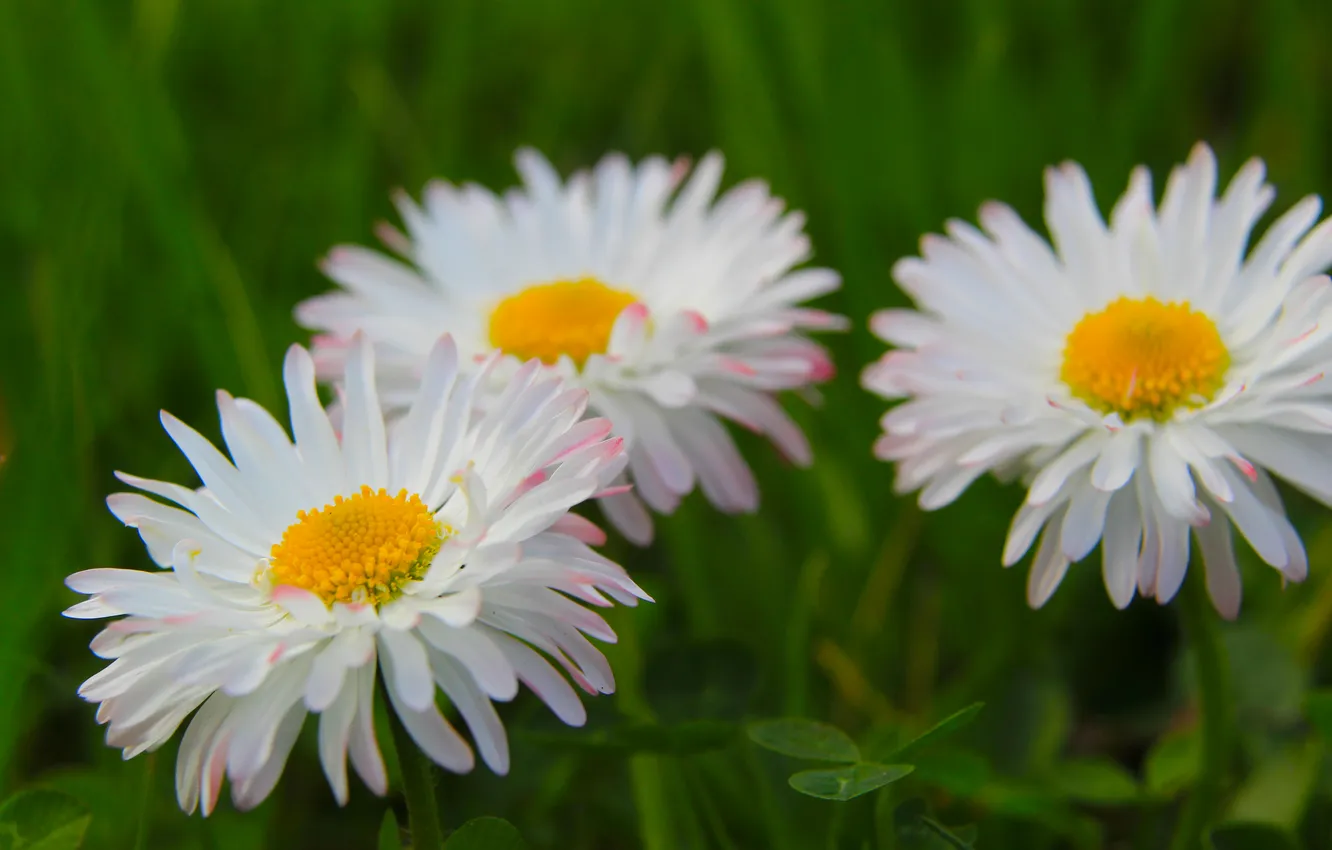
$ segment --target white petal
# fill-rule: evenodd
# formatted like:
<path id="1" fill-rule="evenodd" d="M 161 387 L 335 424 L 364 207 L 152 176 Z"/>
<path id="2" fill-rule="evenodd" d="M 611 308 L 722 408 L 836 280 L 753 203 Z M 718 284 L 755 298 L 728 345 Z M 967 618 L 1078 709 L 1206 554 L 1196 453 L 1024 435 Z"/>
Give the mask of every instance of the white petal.
<path id="1" fill-rule="evenodd" d="M 1027 601 L 1032 608 L 1042 607 L 1050 598 L 1062 580 L 1070 563 L 1059 547 L 1063 517 L 1054 517 L 1047 527 L 1028 576 Z"/>
<path id="2" fill-rule="evenodd" d="M 1257 554 L 1267 563 L 1279 569 L 1286 567 L 1290 560 L 1282 530 L 1273 512 L 1258 499 L 1248 484 L 1226 469 L 1225 474 L 1234 492 L 1234 501 L 1220 505 Z"/>
<path id="3" fill-rule="evenodd" d="M 357 630 L 348 630 L 338 634 L 324 645 L 315 657 L 305 686 L 304 695 L 305 704 L 310 711 L 317 712 L 325 711 L 341 693 L 354 693 L 354 689 L 346 684 L 347 670 L 366 664 L 372 647 L 368 636 Z"/>
<path id="4" fill-rule="evenodd" d="M 675 433 L 698 475 L 701 488 L 709 500 L 724 512 L 750 512 L 756 509 L 758 497 L 757 486 L 752 473 L 730 437 L 713 416 L 694 409 L 683 409 L 673 414 L 682 421 Z"/>
<path id="5" fill-rule="evenodd" d="M 623 493 L 601 498 L 598 502 L 607 520 L 631 542 L 639 546 L 648 546 L 653 540 L 653 520 L 640 501 L 633 493 Z"/>
<path id="6" fill-rule="evenodd" d="M 444 335 L 433 347 L 427 359 L 416 395 L 390 446 L 391 480 L 393 486 L 405 487 L 411 493 L 423 493 L 435 473 L 437 463 L 446 462 L 453 446 L 440 444 L 440 439 L 448 411 L 449 399 L 458 377 L 458 352 L 451 336 Z"/>
<path id="7" fill-rule="evenodd" d="M 339 806 L 345 806 L 349 798 L 346 764 L 347 750 L 357 706 L 357 688 L 354 677 L 344 682 L 336 697 L 321 714 L 318 732 L 320 763 Z"/>
<path id="8" fill-rule="evenodd" d="M 314 626 L 319 626 L 332 623 L 333 617 L 324 601 L 312 592 L 292 585 L 276 585 L 270 593 L 270 598 L 302 623 Z"/>
<path id="9" fill-rule="evenodd" d="M 1210 495 L 1218 502 L 1230 502 L 1233 498 L 1233 492 L 1218 466 L 1202 449 L 1195 441 L 1191 432 L 1181 428 L 1173 428 L 1165 435 L 1173 448 L 1188 465 Z"/>
<path id="10" fill-rule="evenodd" d="M 1194 484 L 1187 465 L 1167 440 L 1158 435 L 1149 440 L 1149 460 L 1151 475 L 1157 494 L 1165 511 L 1171 516 L 1184 521 L 1191 525 L 1197 525 L 1206 521 L 1207 511 L 1196 499 Z"/>
<path id="11" fill-rule="evenodd" d="M 1070 561 L 1079 561 L 1090 553 L 1100 539 L 1106 520 L 1106 513 L 1112 494 L 1108 492 L 1084 485 L 1071 499 L 1063 521 L 1061 540 L 1061 550 Z"/>
<path id="12" fill-rule="evenodd" d="M 1143 542 L 1143 530 L 1137 501 L 1131 489 L 1116 493 L 1109 506 L 1103 543 L 1103 578 L 1108 594 L 1116 608 L 1125 609 L 1132 601 L 1137 583 L 1137 568 L 1141 546 Z"/>
<path id="13" fill-rule="evenodd" d="M 454 658 L 465 668 L 490 697 L 501 700 L 510 700 L 517 694 L 518 681 L 513 668 L 493 639 L 494 630 L 473 627 L 455 628 L 445 625 L 441 622 L 427 618 L 421 622 L 420 633 L 433 648 Z"/>
<path id="14" fill-rule="evenodd" d="M 1052 500 L 1036 507 L 1026 503 L 1021 506 L 1011 522 L 1002 555 L 1002 564 L 1006 567 L 1011 566 L 1023 557 L 1051 515 L 1066 506 L 1067 498 Z"/>
<path id="15" fill-rule="evenodd" d="M 335 432 L 319 401 L 315 386 L 315 367 L 306 349 L 294 345 L 288 350 L 284 363 L 284 380 L 288 397 L 293 435 L 304 465 L 305 474 L 318 482 L 318 490 L 330 495 L 344 491 L 346 487 L 342 455 Z"/>
<path id="16" fill-rule="evenodd" d="M 240 700 L 228 723 L 231 738 L 227 762 L 227 774 L 234 784 L 243 784 L 254 780 L 274 755 L 284 720 L 294 706 L 303 713 L 303 707 L 299 706 L 304 684 L 304 670 L 308 669 L 309 660 L 299 659 L 284 666 L 279 675 L 274 676 L 259 689 Z"/>
<path id="17" fill-rule="evenodd" d="M 221 775 L 225 765 L 225 754 L 220 759 L 212 757 L 217 747 L 224 747 L 224 742 L 217 742 L 214 736 L 234 706 L 234 700 L 218 692 L 208 699 L 195 715 L 181 741 L 176 764 L 176 783 L 177 797 L 180 808 L 191 815 L 199 804 L 201 788 L 205 791 L 205 812 L 211 810 L 221 783 Z M 210 764 L 216 768 L 216 777 L 206 777 L 202 771 Z"/>
<path id="18" fill-rule="evenodd" d="M 491 702 L 476 686 L 469 675 L 460 665 L 440 653 L 431 653 L 431 666 L 437 682 L 460 712 L 472 733 L 484 761 L 496 774 L 505 775 L 509 768 L 509 752 L 507 739 L 503 725 Z"/>
<path id="19" fill-rule="evenodd" d="M 694 401 L 697 390 L 694 380 L 684 372 L 669 370 L 664 370 L 639 380 L 638 385 L 647 395 L 663 407 L 672 408 L 682 407 Z"/>
<path id="20" fill-rule="evenodd" d="M 1297 433 L 1283 428 L 1278 424 L 1264 426 L 1250 425 L 1227 426 L 1218 429 L 1218 433 L 1251 461 L 1264 467 L 1326 504 L 1332 504 L 1332 444 L 1313 435 Z"/>
<path id="21" fill-rule="evenodd" d="M 373 489 L 386 488 L 388 484 L 388 467 L 384 423 L 377 392 L 374 370 L 374 355 L 368 338 L 362 335 L 353 342 L 352 352 L 347 364 L 343 443 L 343 449 L 349 480 L 356 486 L 368 485 Z"/>
<path id="22" fill-rule="evenodd" d="M 1143 536 L 1137 569 L 1138 593 L 1144 596 L 1155 597 L 1158 576 L 1162 553 L 1162 539 L 1160 529 L 1164 516 L 1164 511 L 1160 507 L 1154 488 L 1146 476 L 1138 476 L 1133 487 L 1143 529 Z"/>
<path id="23" fill-rule="evenodd" d="M 1180 521 L 1167 517 L 1160 517 L 1157 530 L 1159 535 L 1160 553 L 1155 588 L 1156 599 L 1163 604 L 1171 600 L 1177 592 L 1184 579 L 1189 559 L 1189 527 Z"/>
<path id="24" fill-rule="evenodd" d="M 232 792 L 233 800 L 240 811 L 248 811 L 263 801 L 271 792 L 279 778 L 297 738 L 306 716 L 304 708 L 298 704 L 291 707 L 278 725 L 274 738 L 270 755 L 262 767 L 250 778 L 233 786 Z"/>
<path id="25" fill-rule="evenodd" d="M 406 708 L 418 713 L 434 706 L 435 689 L 431 678 L 425 648 L 411 632 L 386 629 L 379 632 L 378 637 L 381 661 L 386 671 L 387 684 Z"/>
<path id="26" fill-rule="evenodd" d="M 1283 576 L 1292 581 L 1303 581 L 1308 575 L 1308 558 L 1302 542 L 1295 530 L 1288 520 L 1277 489 L 1267 474 L 1259 469 L 1253 483 L 1254 493 L 1271 514 L 1282 536 L 1289 560 L 1282 570 Z"/>
<path id="27" fill-rule="evenodd" d="M 387 775 L 375 736 L 373 712 L 374 698 L 375 668 L 374 664 L 367 664 L 355 670 L 348 683 L 356 688 L 356 711 L 348 744 L 348 752 L 353 766 L 358 774 L 374 794 L 381 796 L 387 793 Z"/>
<path id="28" fill-rule="evenodd" d="M 1203 559 L 1208 592 L 1218 612 L 1226 619 L 1233 620 L 1238 616 L 1242 595 L 1242 584 L 1234 553 L 1230 525 L 1224 515 L 1216 516 L 1210 525 L 1193 530 Z"/>
<path id="29" fill-rule="evenodd" d="M 422 602 L 419 607 L 423 614 L 434 617 L 452 628 L 463 628 L 475 621 L 481 609 L 482 595 L 479 587 L 471 586 L 454 593 L 450 593 L 428 602 Z"/>
<path id="30" fill-rule="evenodd" d="M 571 726 L 582 726 L 586 721 L 586 710 L 577 694 L 565 678 L 534 650 L 517 640 L 497 631 L 491 631 L 489 635 L 513 667 L 519 677 L 556 715 L 561 721 Z"/>
<path id="31" fill-rule="evenodd" d="M 1125 486 L 1133 474 L 1139 462 L 1141 431 L 1135 428 L 1126 428 L 1113 435 L 1103 448 L 1092 469 L 1091 476 L 1092 485 L 1098 489 L 1106 491 L 1115 491 Z"/>
<path id="32" fill-rule="evenodd" d="M 444 768 L 457 773 L 469 772 L 474 765 L 474 757 L 470 748 L 457 732 L 443 717 L 433 701 L 423 710 L 413 709 L 406 704 L 394 683 L 397 679 L 392 670 L 392 663 L 387 654 L 380 658 L 385 670 L 385 681 L 390 684 L 387 689 L 392 707 L 415 742 L 430 759 Z M 427 669 L 427 683 L 433 694 L 435 685 Z"/>
<path id="33" fill-rule="evenodd" d="M 1027 495 L 1027 503 L 1038 506 L 1052 499 L 1068 479 L 1087 467 L 1100 452 L 1106 441 L 1106 436 L 1092 432 L 1087 435 L 1063 451 L 1059 456 L 1044 467 L 1032 482 Z"/>
<path id="34" fill-rule="evenodd" d="M 236 469 L 215 446 L 196 431 L 164 410 L 161 414 L 162 424 L 199 475 L 208 491 L 212 493 L 228 513 L 234 515 L 239 523 L 259 532 L 259 536 L 267 535 L 277 539 L 283 528 L 274 525 L 271 519 L 259 517 L 253 508 L 254 499 L 248 485 Z"/>

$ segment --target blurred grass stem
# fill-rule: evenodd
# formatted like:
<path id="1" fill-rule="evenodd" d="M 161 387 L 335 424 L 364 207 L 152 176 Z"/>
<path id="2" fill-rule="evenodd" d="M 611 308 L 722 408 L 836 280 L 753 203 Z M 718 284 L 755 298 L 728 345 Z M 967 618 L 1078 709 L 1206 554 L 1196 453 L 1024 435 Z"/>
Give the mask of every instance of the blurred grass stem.
<path id="1" fill-rule="evenodd" d="M 1177 822 L 1170 850 L 1195 850 L 1203 845 L 1203 832 L 1213 819 L 1221 799 L 1226 774 L 1228 770 L 1233 721 L 1228 674 L 1217 614 L 1212 610 L 1205 584 L 1205 572 L 1199 563 L 1190 570 L 1177 604 L 1183 637 L 1193 655 L 1200 717 L 1201 753 L 1197 780 Z"/>
<path id="2" fill-rule="evenodd" d="M 408 826 L 413 850 L 443 850 L 443 837 L 435 792 L 432 763 L 420 750 L 395 712 L 390 709 L 388 713 L 403 780 L 403 788 L 408 814 Z"/>
<path id="3" fill-rule="evenodd" d="M 137 830 L 134 845 L 134 850 L 149 850 L 149 834 L 151 826 L 153 797 L 152 793 L 157 754 L 151 751 L 146 755 L 143 771 L 142 789 Z"/>

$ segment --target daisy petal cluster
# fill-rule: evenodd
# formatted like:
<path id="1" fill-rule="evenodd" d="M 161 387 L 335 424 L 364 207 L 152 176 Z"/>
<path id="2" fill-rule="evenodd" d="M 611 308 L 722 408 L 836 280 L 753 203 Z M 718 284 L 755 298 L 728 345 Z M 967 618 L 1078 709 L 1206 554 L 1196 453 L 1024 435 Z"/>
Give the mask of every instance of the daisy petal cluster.
<path id="1" fill-rule="evenodd" d="M 523 683 L 568 724 L 581 725 L 586 714 L 568 679 L 592 694 L 614 690 L 613 671 L 588 637 L 614 642 L 613 630 L 590 607 L 648 599 L 623 570 L 588 547 L 604 538 L 596 526 L 568 511 L 601 492 L 626 464 L 622 445 L 605 419 L 584 417 L 587 392 L 564 386 L 534 363 L 514 369 L 503 392 L 480 402 L 494 362 L 463 370 L 454 343 L 446 336 L 431 346 L 401 416 L 387 426 L 377 392 L 375 354 L 367 338 L 349 341 L 340 435 L 317 399 L 313 358 L 294 346 L 284 362 L 292 434 L 258 404 L 219 392 L 218 405 L 228 456 L 190 427 L 164 412 L 162 424 L 202 479 L 201 489 L 121 474 L 136 491 L 109 496 L 111 512 L 138 531 L 161 572 L 97 568 L 70 576 L 68 586 L 89 598 L 66 611 L 71 618 L 116 618 L 92 641 L 93 652 L 111 662 L 79 688 L 126 757 L 162 746 L 192 713 L 179 750 L 175 781 L 182 809 L 213 811 L 225 778 L 238 808 L 253 808 L 272 791 L 308 713 L 318 714 L 319 759 L 338 802 L 348 799 L 347 760 L 370 789 L 383 795 L 387 781 L 372 722 L 376 684 L 421 750 L 442 767 L 462 773 L 474 767 L 473 749 L 436 705 L 441 691 L 470 731 L 483 761 L 500 774 L 510 765 L 504 727 L 492 703 L 512 699 Z"/>
<path id="2" fill-rule="evenodd" d="M 320 332 L 313 347 L 321 378 L 339 380 L 352 334 L 363 331 L 377 345 L 380 388 L 388 405 L 401 408 L 414 390 L 425 354 L 441 332 L 452 333 L 466 362 L 499 351 L 504 357 L 491 376 L 501 383 L 525 360 L 535 359 L 590 394 L 590 410 L 611 420 L 627 446 L 626 491 L 600 501 L 609 519 L 632 540 L 646 544 L 653 534 L 649 509 L 669 514 L 696 485 L 720 510 L 754 511 L 759 496 L 752 473 L 721 422 L 728 419 L 770 438 L 791 461 L 805 466 L 812 458 L 807 440 L 774 398 L 774 393 L 826 380 L 834 373 L 827 353 L 804 333 L 844 327 L 843 318 L 800 305 L 839 286 L 838 274 L 823 268 L 797 268 L 811 253 L 801 213 L 788 213 L 763 182 L 748 181 L 718 195 L 724 162 L 710 153 L 693 169 L 654 156 L 636 165 L 615 154 L 564 181 L 537 152 L 520 151 L 516 163 L 524 185 L 499 196 L 474 185 L 429 184 L 420 205 L 403 195 L 396 199 L 407 233 L 385 227 L 380 235 L 403 261 L 358 247 L 337 247 L 323 269 L 342 289 L 299 304 L 295 315 L 303 325 Z"/>
<path id="3" fill-rule="evenodd" d="M 875 454 L 897 464 L 897 489 L 920 492 L 919 501 L 928 510 L 948 504 L 986 472 L 1024 477 L 1029 490 L 1009 532 L 1002 563 L 1012 565 L 1036 544 L 1027 598 L 1036 607 L 1048 600 L 1069 567 L 1101 545 L 1104 582 L 1114 605 L 1125 608 L 1137 593 L 1165 602 L 1179 590 L 1190 558 L 1191 537 L 1202 554 L 1210 596 L 1223 616 L 1236 616 L 1242 595 L 1232 538 L 1237 530 L 1262 560 L 1293 582 L 1304 579 L 1309 562 L 1270 476 L 1275 475 L 1324 503 L 1332 503 L 1332 386 L 1324 378 L 1332 352 L 1332 287 L 1321 273 L 1332 261 L 1332 222 L 1319 224 L 1319 199 L 1308 197 L 1284 212 L 1249 251 L 1250 233 L 1275 196 L 1259 160 L 1248 161 L 1218 197 L 1214 154 L 1201 143 L 1169 177 L 1160 206 L 1154 206 L 1149 172 L 1139 167 L 1106 222 L 1101 218 L 1083 169 L 1070 163 L 1047 172 L 1045 217 L 1054 246 L 1029 229 L 1009 207 L 991 202 L 980 209 L 980 228 L 950 221 L 946 236 L 925 236 L 919 257 L 899 261 L 893 275 L 918 309 L 885 310 L 871 319 L 875 334 L 896 347 L 863 374 L 865 388 L 900 402 L 885 414 Z"/>

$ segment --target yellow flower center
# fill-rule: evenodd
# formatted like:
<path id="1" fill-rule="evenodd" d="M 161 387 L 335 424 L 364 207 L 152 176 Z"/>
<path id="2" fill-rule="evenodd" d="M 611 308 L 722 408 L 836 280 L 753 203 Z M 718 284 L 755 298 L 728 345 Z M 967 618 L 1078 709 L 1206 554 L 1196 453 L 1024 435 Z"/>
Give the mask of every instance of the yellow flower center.
<path id="1" fill-rule="evenodd" d="M 595 278 L 586 277 L 575 280 L 562 280 L 532 286 L 501 301 L 490 316 L 489 337 L 494 347 L 525 360 L 538 359 L 552 365 L 564 354 L 581 366 L 591 354 L 606 352 L 614 322 L 624 308 L 635 302 L 635 295 L 611 288 Z"/>
<path id="2" fill-rule="evenodd" d="M 324 508 L 298 512 L 296 521 L 285 530 L 281 542 L 271 548 L 271 578 L 274 585 L 292 585 L 312 592 L 328 603 L 367 603 L 378 606 L 394 599 L 408 582 L 422 578 L 450 529 L 438 521 L 416 494 L 409 496 L 404 489 L 395 496 L 363 486 L 360 492 L 349 497 L 338 496 Z"/>
<path id="3" fill-rule="evenodd" d="M 1188 302 L 1164 303 L 1153 297 L 1133 299 L 1121 297 L 1099 312 L 1085 315 L 1067 336 L 1060 376 L 1075 396 L 1102 413 L 1116 412 L 1126 421 L 1144 416 L 1163 421 L 1179 406 L 1196 407 L 1206 404 L 1222 386 L 1231 359 L 1215 325 L 1205 314 L 1191 309 Z"/>

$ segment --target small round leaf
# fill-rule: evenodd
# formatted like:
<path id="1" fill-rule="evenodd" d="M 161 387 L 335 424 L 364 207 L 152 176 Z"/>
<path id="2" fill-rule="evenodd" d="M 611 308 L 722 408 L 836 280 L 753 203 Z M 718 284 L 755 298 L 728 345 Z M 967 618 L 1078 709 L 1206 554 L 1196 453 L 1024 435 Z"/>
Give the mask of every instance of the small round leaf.
<path id="1" fill-rule="evenodd" d="M 91 816 L 86 806 L 78 800 L 64 793 L 43 789 L 35 789 L 17 793 L 0 804 L 0 850 L 74 850 L 82 844 Z"/>
<path id="2" fill-rule="evenodd" d="M 1138 799 L 1140 791 L 1137 781 L 1123 766 L 1107 758 L 1087 758 L 1067 761 L 1055 767 L 1050 779 L 1050 785 L 1066 798 L 1092 804 L 1111 805 L 1132 803 Z"/>
<path id="3" fill-rule="evenodd" d="M 1169 734 L 1158 740 L 1148 752 L 1145 762 L 1145 784 L 1148 791 L 1156 795 L 1168 797 L 1193 784 L 1200 770 L 1201 752 L 1199 737 L 1194 729 L 1181 733 Z"/>
<path id="4" fill-rule="evenodd" d="M 500 818 L 487 816 L 471 819 L 452 834 L 445 843 L 445 850 L 526 850 L 527 845 L 518 830 L 510 823 Z"/>
<path id="5" fill-rule="evenodd" d="M 861 754 L 856 745 L 845 733 L 831 725 L 811 720 L 796 718 L 784 718 L 755 722 L 748 727 L 748 735 L 754 743 L 776 752 L 803 759 L 838 762 L 858 762 Z"/>
<path id="6" fill-rule="evenodd" d="M 899 764 L 891 765 L 860 763 L 831 769 L 802 771 L 790 777 L 789 783 L 792 788 L 807 795 L 824 799 L 840 801 L 849 800 L 901 779 L 912 772 L 913 766 Z"/>

